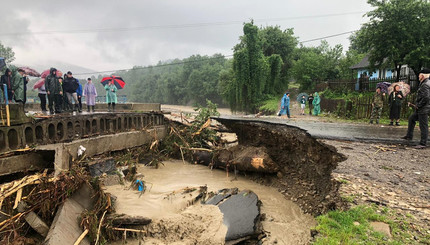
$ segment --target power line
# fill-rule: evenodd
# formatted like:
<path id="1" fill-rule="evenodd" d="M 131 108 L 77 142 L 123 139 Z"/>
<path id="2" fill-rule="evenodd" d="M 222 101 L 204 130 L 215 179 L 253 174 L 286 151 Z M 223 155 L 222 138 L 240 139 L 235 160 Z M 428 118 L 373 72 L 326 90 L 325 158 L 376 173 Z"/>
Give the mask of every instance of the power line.
<path id="1" fill-rule="evenodd" d="M 131 70 L 138 70 L 154 68 L 176 65 L 177 65 L 200 62 L 211 60 L 224 58 L 229 57 L 233 57 L 233 53 L 229 55 L 225 55 L 218 57 L 212 57 L 204 59 L 199 60 L 187 61 L 171 63 L 162 64 L 153 66 L 148 66 L 131 68 L 125 69 L 111 70 L 105 71 L 93 72 L 74 74 L 77 75 L 91 75 L 95 74 L 108 73 L 121 72 Z M 335 37 L 348 34 L 355 32 L 356 31 L 347 31 L 349 32 L 345 32 L 331 35 L 312 39 L 307 40 L 299 42 L 299 43 L 303 43 L 321 40 L 333 37 Z"/>
<path id="2" fill-rule="evenodd" d="M 244 20 L 234 20 L 236 21 L 214 22 L 208 22 L 187 24 L 167 25 L 158 25 L 150 26 L 132 27 L 110 28 L 79 29 L 75 30 L 54 30 L 46 31 L 24 32 L 4 33 L 0 33 L 0 36 L 27 35 L 41 35 L 64 34 L 69 34 L 92 33 L 115 32 L 119 32 L 138 31 L 152 29 L 173 29 L 190 28 L 210 26 L 216 26 L 238 24 L 243 24 Z M 363 14 L 366 12 L 348 12 L 344 13 L 340 13 L 317 15 L 300 16 L 292 17 L 266 18 L 267 19 L 255 19 L 254 22 L 279 21 L 289 20 L 304 19 L 321 18 L 328 17 L 349 15 L 356 14 Z"/>

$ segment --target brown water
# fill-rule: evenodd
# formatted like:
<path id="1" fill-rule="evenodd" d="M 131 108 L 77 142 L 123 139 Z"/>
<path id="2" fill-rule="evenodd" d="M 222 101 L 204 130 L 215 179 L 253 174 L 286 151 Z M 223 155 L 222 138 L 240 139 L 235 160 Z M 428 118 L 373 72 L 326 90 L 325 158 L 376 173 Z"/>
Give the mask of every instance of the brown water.
<path id="1" fill-rule="evenodd" d="M 197 227 L 206 227 L 199 231 L 199 235 L 210 238 L 212 244 L 222 244 L 221 239 L 225 233 L 225 228 L 222 224 L 222 215 L 218 209 L 208 208 L 198 204 L 187 208 L 190 202 L 198 193 L 192 192 L 185 195 L 180 192 L 187 187 L 197 187 L 207 185 L 209 191 L 216 191 L 220 189 L 236 187 L 242 190 L 248 189 L 254 191 L 262 202 L 261 213 L 266 213 L 266 219 L 261 223 L 268 236 L 264 244 L 271 244 L 276 241 L 280 244 L 307 244 L 310 238 L 310 228 L 316 224 L 312 216 L 304 214 L 296 204 L 286 198 L 274 188 L 261 185 L 240 176 L 232 182 L 232 176 L 228 177 L 224 171 L 218 170 L 211 170 L 204 166 L 185 163 L 179 160 L 166 161 L 158 170 L 142 166 L 138 168 L 138 172 L 143 173 L 148 186 L 152 186 L 151 190 L 139 197 L 139 192 L 132 190 L 128 190 L 128 185 L 124 186 L 118 185 L 106 187 L 107 191 L 118 197 L 116 208 L 117 213 L 124 213 L 130 215 L 139 215 L 152 218 L 153 222 L 172 223 L 179 222 L 181 226 L 191 225 L 191 231 Z M 146 239 L 144 244 L 165 244 L 167 240 L 161 241 L 155 240 L 150 242 Z M 176 244 L 191 244 L 195 242 L 204 243 L 199 239 L 190 241 L 184 241 Z M 127 244 L 139 244 L 135 241 Z M 209 233 L 216 233 L 215 237 Z"/>

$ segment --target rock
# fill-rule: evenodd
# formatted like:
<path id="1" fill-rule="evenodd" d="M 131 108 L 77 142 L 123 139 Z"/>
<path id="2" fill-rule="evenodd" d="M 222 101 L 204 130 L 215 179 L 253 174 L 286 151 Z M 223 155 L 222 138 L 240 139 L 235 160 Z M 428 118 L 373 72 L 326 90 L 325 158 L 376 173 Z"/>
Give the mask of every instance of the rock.
<path id="1" fill-rule="evenodd" d="M 207 151 L 203 151 L 199 150 L 200 151 L 194 151 L 192 155 L 193 159 L 196 164 L 204 165 L 208 166 L 212 164 L 212 153 Z"/>
<path id="2" fill-rule="evenodd" d="M 108 186 L 117 185 L 122 183 L 121 177 L 117 175 L 104 175 L 104 176 L 100 178 L 101 184 L 104 186 Z"/>
<path id="3" fill-rule="evenodd" d="M 354 222 L 353 223 L 354 226 L 359 226 L 360 224 L 360 223 L 356 221 Z"/>
<path id="4" fill-rule="evenodd" d="M 108 173 L 114 173 L 116 170 L 115 166 L 115 162 L 113 158 L 107 158 L 109 159 L 104 159 L 88 163 L 89 169 L 91 176 L 96 177 L 100 176 L 104 173 L 110 174 Z"/>
<path id="5" fill-rule="evenodd" d="M 258 198 L 256 194 L 250 191 L 244 191 L 232 196 L 221 203 L 219 207 L 224 216 L 224 223 L 228 228 L 226 236 L 226 241 L 238 239 L 255 233 L 256 226 L 256 222 L 258 219 L 259 213 Z"/>
<path id="6" fill-rule="evenodd" d="M 389 238 L 391 238 L 392 237 L 390 227 L 389 225 L 383 222 L 371 222 L 370 225 L 374 230 L 374 231 L 379 232 L 385 235 Z"/>
<path id="7" fill-rule="evenodd" d="M 219 191 L 218 190 L 218 194 L 207 200 L 205 204 L 218 205 L 220 202 L 229 197 L 233 194 L 237 194 L 238 190 L 237 188 L 234 188 L 230 189 L 223 189 Z"/>

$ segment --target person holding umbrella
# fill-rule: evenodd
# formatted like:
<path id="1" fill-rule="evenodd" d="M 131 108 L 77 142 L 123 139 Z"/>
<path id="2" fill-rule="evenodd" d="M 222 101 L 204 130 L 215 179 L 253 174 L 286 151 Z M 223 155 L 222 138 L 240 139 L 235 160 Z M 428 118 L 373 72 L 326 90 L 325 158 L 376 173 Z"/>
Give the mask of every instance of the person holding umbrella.
<path id="1" fill-rule="evenodd" d="M 90 108 L 91 106 L 93 113 L 95 110 L 95 102 L 97 95 L 97 91 L 95 86 L 92 82 L 91 78 L 88 78 L 87 80 L 87 84 L 85 84 L 83 92 L 83 96 L 85 96 L 87 107 L 87 111 L 90 112 Z"/>
<path id="2" fill-rule="evenodd" d="M 389 97 L 390 117 L 390 126 L 393 126 L 393 121 L 396 120 L 396 126 L 400 126 L 399 122 L 402 102 L 403 96 L 404 98 L 402 91 L 400 91 L 400 86 L 395 84 L 394 89 L 390 94 Z"/>
<path id="3" fill-rule="evenodd" d="M 108 105 L 108 110 L 109 112 L 113 111 L 114 113 L 115 109 L 115 105 L 117 102 L 117 97 L 116 93 L 118 89 L 117 88 L 115 85 L 113 80 L 110 80 L 108 84 L 106 86 L 105 84 L 106 96 L 106 102 Z M 111 108 L 111 104 L 112 106 L 112 111 Z"/>
<path id="4" fill-rule="evenodd" d="M 430 73 L 430 69 L 426 68 L 419 72 L 419 78 L 420 84 L 417 92 L 416 103 L 415 105 L 409 103 L 407 104 L 415 108 L 415 112 L 409 117 L 407 135 L 401 138 L 408 140 L 412 140 L 413 136 L 413 132 L 417 121 L 419 121 L 419 125 L 421 133 L 421 139 L 419 144 L 414 148 L 419 149 L 423 149 L 427 147 L 427 141 L 429 133 L 428 128 L 428 118 L 430 111 L 430 79 L 429 81 Z"/>
<path id="5" fill-rule="evenodd" d="M 12 72 L 8 67 L 3 75 L 1 77 L 1 89 L 4 90 L 4 86 L 2 85 L 6 84 L 7 88 L 7 92 L 9 104 L 10 103 L 12 102 L 13 94 L 14 94 L 13 87 L 12 76 Z"/>

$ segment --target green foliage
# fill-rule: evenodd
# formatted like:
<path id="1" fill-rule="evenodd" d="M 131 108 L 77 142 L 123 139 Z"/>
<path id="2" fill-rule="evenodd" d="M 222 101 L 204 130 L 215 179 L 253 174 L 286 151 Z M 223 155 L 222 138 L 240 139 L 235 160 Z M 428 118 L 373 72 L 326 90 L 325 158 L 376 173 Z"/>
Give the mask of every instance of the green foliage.
<path id="1" fill-rule="evenodd" d="M 430 11 L 430 2 L 421 0 L 368 0 L 368 2 L 374 9 L 366 14 L 371 20 L 364 24 L 360 30 L 351 38 L 353 48 L 361 52 L 365 52 L 369 54 L 369 61 L 372 68 L 394 66 L 398 73 L 397 79 L 399 79 L 401 64 L 408 64 L 417 72 L 422 66 L 430 64 L 428 55 L 429 51 L 430 41 L 428 37 L 430 36 L 430 17 L 428 14 Z"/>
<path id="2" fill-rule="evenodd" d="M 6 63 L 9 64 L 15 60 L 15 54 L 12 49 L 12 48 L 4 46 L 0 41 L 0 57 L 6 58 L 5 59 Z"/>
<path id="3" fill-rule="evenodd" d="M 233 68 L 231 72 L 226 72 L 222 74 L 221 93 L 230 106 L 233 111 L 257 112 L 263 100 L 269 96 L 277 95 L 283 92 L 288 86 L 288 73 L 292 63 L 293 52 L 297 44 L 297 40 L 293 35 L 292 29 L 288 29 L 283 31 L 277 26 L 273 27 L 259 28 L 252 23 L 245 23 L 243 29 L 244 35 L 240 37 L 241 42 L 234 47 Z"/>
<path id="4" fill-rule="evenodd" d="M 310 90 L 314 88 L 316 84 L 316 82 L 342 78 L 351 78 L 352 73 L 349 67 L 361 60 L 365 56 L 354 51 L 347 52 L 345 56 L 342 52 L 343 49 L 341 45 L 337 45 L 331 48 L 326 41 L 322 41 L 319 47 L 303 47 L 303 46 L 296 50 L 294 64 L 293 62 L 292 73 L 297 82 L 299 83 L 302 90 Z"/>
<path id="5" fill-rule="evenodd" d="M 415 238 L 422 241 L 428 241 L 428 235 L 422 233 L 418 231 L 410 225 L 414 223 L 414 219 L 397 213 L 387 208 L 379 208 L 375 206 L 357 206 L 346 211 L 331 211 L 324 215 L 317 217 L 318 224 L 315 229 L 319 234 L 313 244 L 373 244 L 410 244 Z M 369 224 L 374 221 L 386 222 L 391 228 L 392 239 L 388 239 L 384 234 L 374 231 Z"/>
<path id="6" fill-rule="evenodd" d="M 206 107 L 199 106 L 193 110 L 198 111 L 198 115 L 195 118 L 194 123 L 199 127 L 200 127 L 211 117 L 216 116 L 220 116 L 220 114 L 217 110 L 217 104 L 213 103 L 209 100 L 206 100 Z"/>
<path id="7" fill-rule="evenodd" d="M 280 103 L 282 96 L 271 96 L 270 98 L 262 102 L 262 104 L 259 108 L 259 110 L 266 113 L 267 114 L 273 114 L 277 113 L 280 107 Z"/>

